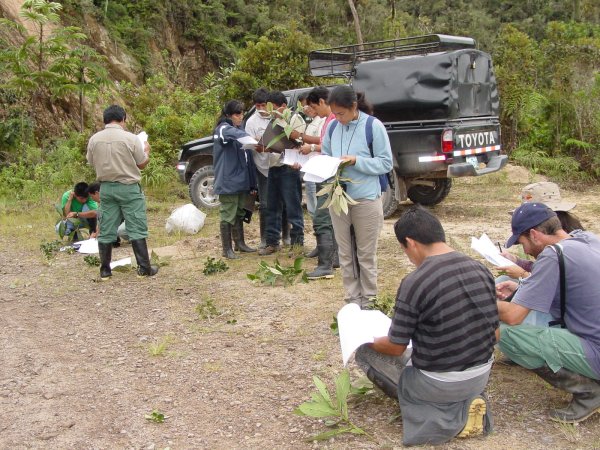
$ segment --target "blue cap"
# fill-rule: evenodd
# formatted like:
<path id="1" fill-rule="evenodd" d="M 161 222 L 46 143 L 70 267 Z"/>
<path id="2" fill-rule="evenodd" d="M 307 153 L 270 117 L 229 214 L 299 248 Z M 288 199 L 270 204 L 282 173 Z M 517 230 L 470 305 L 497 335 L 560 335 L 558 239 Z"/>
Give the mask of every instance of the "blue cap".
<path id="1" fill-rule="evenodd" d="M 513 235 L 508 240 L 505 247 L 508 248 L 515 244 L 521 234 L 539 225 L 550 218 L 557 216 L 555 212 L 543 203 L 524 203 L 516 209 L 515 209 L 512 215 L 511 227 Z"/>

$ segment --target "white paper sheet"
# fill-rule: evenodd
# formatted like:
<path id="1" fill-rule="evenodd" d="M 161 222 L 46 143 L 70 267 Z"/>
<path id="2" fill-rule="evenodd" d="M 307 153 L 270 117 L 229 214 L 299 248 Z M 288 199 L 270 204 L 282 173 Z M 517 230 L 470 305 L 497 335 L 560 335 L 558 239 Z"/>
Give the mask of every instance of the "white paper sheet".
<path id="1" fill-rule="evenodd" d="M 139 140 L 141 141 L 143 147 L 145 147 L 145 144 L 148 140 L 148 135 L 144 130 L 137 135 Z"/>
<path id="2" fill-rule="evenodd" d="M 391 319 L 380 311 L 376 310 L 361 310 L 357 304 L 349 303 L 340 309 L 337 315 L 338 326 L 343 363 L 345 366 L 353 353 L 361 345 L 367 343 L 373 343 L 375 338 L 385 336 L 387 336 L 391 325 Z"/>
<path id="3" fill-rule="evenodd" d="M 77 242 L 72 245 L 76 248 L 78 252 L 84 254 L 95 254 L 99 253 L 98 244 L 97 239 L 91 237 L 90 239 Z"/>
<path id="4" fill-rule="evenodd" d="M 471 248 L 476 251 L 480 254 L 488 261 L 494 265 L 500 267 L 506 266 L 515 265 L 513 262 L 501 255 L 498 248 L 484 232 L 479 239 L 472 237 L 471 240 Z"/>
<path id="5" fill-rule="evenodd" d="M 324 155 L 318 155 L 309 159 L 309 161 L 304 164 L 300 170 L 306 174 L 303 180 L 308 181 L 321 182 L 333 177 L 336 173 L 339 165 L 342 161 L 341 159 Z"/>
<path id="6" fill-rule="evenodd" d="M 302 154 L 299 150 L 293 149 L 286 149 L 284 153 L 283 163 L 291 166 L 297 163 L 302 167 L 307 163 L 310 159 L 319 155 L 318 153 L 310 153 L 306 155 Z"/>
<path id="7" fill-rule="evenodd" d="M 128 257 L 121 259 L 110 263 L 110 268 L 113 269 L 120 266 L 131 265 L 132 261 L 132 259 L 131 257 Z"/>
<path id="8" fill-rule="evenodd" d="M 250 136 L 244 136 L 237 139 L 243 146 L 243 148 L 248 149 L 254 149 L 258 143 L 258 141 L 252 137 Z"/>

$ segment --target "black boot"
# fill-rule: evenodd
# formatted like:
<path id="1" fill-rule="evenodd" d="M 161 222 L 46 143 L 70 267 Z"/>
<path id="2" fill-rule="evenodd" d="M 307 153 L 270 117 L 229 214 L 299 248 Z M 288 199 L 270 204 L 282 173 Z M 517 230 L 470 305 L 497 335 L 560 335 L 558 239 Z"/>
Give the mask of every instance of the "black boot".
<path id="1" fill-rule="evenodd" d="M 566 408 L 554 410 L 550 415 L 552 419 L 569 423 L 576 423 L 584 420 L 591 416 L 595 413 L 600 411 L 600 381 L 592 379 L 564 368 L 555 373 L 545 365 L 544 367 L 533 370 L 536 374 L 553 386 L 572 394 L 572 399 L 570 403 Z"/>
<path id="2" fill-rule="evenodd" d="M 242 219 L 238 217 L 232 229 L 233 238 L 234 244 L 234 250 L 246 253 L 256 252 L 257 250 L 246 245 L 244 236 L 244 232 Z"/>
<path id="3" fill-rule="evenodd" d="M 337 242 L 335 238 L 335 234 L 333 234 L 333 261 L 332 266 L 335 270 L 336 269 L 340 268 L 339 256 L 338 251 L 338 246 Z"/>
<path id="4" fill-rule="evenodd" d="M 313 280 L 325 278 L 329 279 L 333 278 L 333 269 L 332 265 L 333 259 L 333 242 L 331 233 L 317 235 L 318 265 L 315 270 L 307 274 L 308 280 Z"/>
<path id="5" fill-rule="evenodd" d="M 260 237 L 261 243 L 260 241 L 259 249 L 263 249 L 267 246 L 266 239 L 266 211 L 264 210 L 260 210 L 259 220 L 260 232 Z"/>
<path id="6" fill-rule="evenodd" d="M 239 257 L 234 252 L 232 246 L 232 225 L 227 222 L 222 221 L 220 224 L 220 231 L 222 246 L 222 256 L 223 256 L 229 259 L 238 259 Z"/>
<path id="7" fill-rule="evenodd" d="M 156 266 L 151 265 L 150 259 L 147 246 L 146 239 L 139 239 L 137 240 L 131 240 L 130 242 L 132 246 L 138 267 L 137 272 L 139 276 L 154 276 L 158 272 L 159 268 Z"/>
<path id="8" fill-rule="evenodd" d="M 110 266 L 112 253 L 112 244 L 108 244 L 98 243 L 99 255 L 101 263 L 100 270 L 100 276 L 101 280 L 105 281 L 109 279 L 112 275 Z"/>

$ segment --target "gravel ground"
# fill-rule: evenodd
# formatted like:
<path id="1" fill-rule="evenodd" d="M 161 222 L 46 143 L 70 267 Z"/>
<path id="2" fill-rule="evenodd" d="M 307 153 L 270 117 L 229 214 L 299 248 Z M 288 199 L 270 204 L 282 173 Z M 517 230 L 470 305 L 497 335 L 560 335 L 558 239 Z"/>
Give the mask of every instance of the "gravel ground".
<path id="1" fill-rule="evenodd" d="M 259 256 L 250 255 L 229 263 L 229 271 L 208 277 L 201 273 L 207 256 L 220 256 L 216 216 L 209 214 L 206 227 L 198 234 L 156 249 L 158 254 L 172 258 L 153 279 L 139 279 L 132 273 L 115 273 L 111 282 L 98 282 L 98 269 L 86 266 L 81 255 L 60 253 L 49 264 L 41 257 L 38 241 L 26 236 L 23 216 L 4 217 L 0 237 L 0 449 L 42 448 L 81 449 L 127 448 L 138 449 L 190 449 L 401 448 L 402 427 L 396 404 L 375 390 L 349 406 L 352 421 L 375 437 L 346 435 L 316 444 L 308 438 L 327 429 L 320 421 L 292 414 L 294 409 L 314 392 L 313 375 L 318 375 L 330 385 L 342 368 L 339 342 L 329 329 L 334 314 L 343 304 L 340 278 L 284 287 L 253 286 L 245 275 L 255 271 Z M 569 398 L 524 370 L 497 361 L 492 372 L 489 394 L 495 418 L 495 431 L 490 437 L 453 441 L 441 448 L 457 449 L 470 448 L 600 448 L 600 414 L 576 426 L 561 426 L 547 419 L 547 410 L 565 405 Z M 508 211 L 518 204 L 518 193 L 532 179 L 523 169 L 511 168 L 499 175 L 456 182 L 447 200 L 433 209 L 445 226 L 451 246 L 470 254 L 470 237 L 487 232 L 493 240 L 504 240 L 510 233 Z M 379 244 L 381 292 L 393 295 L 403 275 L 413 269 L 404 255 L 400 253 L 392 231 L 394 218 L 386 220 Z M 598 232 L 597 186 L 580 191 L 563 191 L 563 197 L 578 202 L 576 212 L 590 230 Z M 168 212 L 151 207 L 151 247 L 156 245 Z M 50 216 L 31 225 L 44 231 L 40 236 L 52 240 Z M 164 423 L 154 423 L 144 417 L 156 409 L 166 416 Z M 114 259 L 132 254 L 127 244 L 115 252 Z M 249 242 L 257 243 L 256 223 L 248 231 Z M 352 362 L 349 370 L 354 381 L 361 375 Z M 280 261 L 291 262 L 286 252 L 279 254 Z"/>

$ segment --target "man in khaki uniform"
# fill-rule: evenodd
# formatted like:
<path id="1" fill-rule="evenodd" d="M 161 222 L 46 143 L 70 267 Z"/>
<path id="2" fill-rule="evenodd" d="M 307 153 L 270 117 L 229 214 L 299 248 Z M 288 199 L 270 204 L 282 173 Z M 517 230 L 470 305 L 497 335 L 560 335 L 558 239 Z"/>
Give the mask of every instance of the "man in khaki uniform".
<path id="1" fill-rule="evenodd" d="M 149 163 L 150 146 L 147 142 L 143 144 L 137 136 L 124 130 L 126 115 L 125 110 L 117 105 L 111 105 L 103 112 L 104 129 L 91 137 L 87 149 L 87 161 L 95 168 L 97 179 L 101 184 L 100 191 L 100 207 L 102 220 L 98 237 L 99 250 L 101 263 L 100 272 L 101 279 L 106 280 L 112 275 L 110 268 L 112 245 L 117 239 L 117 228 L 124 219 L 138 267 L 138 276 L 154 276 L 158 271 L 158 267 L 151 266 L 146 241 L 148 234 L 145 199 L 140 184 L 141 170 Z"/>

